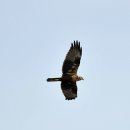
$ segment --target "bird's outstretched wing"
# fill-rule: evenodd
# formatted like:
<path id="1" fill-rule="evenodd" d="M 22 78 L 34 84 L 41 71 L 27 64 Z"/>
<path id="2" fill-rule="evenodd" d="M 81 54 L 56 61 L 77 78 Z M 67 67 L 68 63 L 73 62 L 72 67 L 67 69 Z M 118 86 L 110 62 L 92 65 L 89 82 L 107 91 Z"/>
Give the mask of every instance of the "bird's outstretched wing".
<path id="1" fill-rule="evenodd" d="M 80 60 L 82 55 L 82 48 L 80 46 L 80 42 L 76 41 L 76 43 L 74 40 L 74 43 L 72 43 L 70 48 L 67 54 L 63 64 L 62 71 L 63 75 L 61 76 L 64 77 L 62 78 L 67 77 L 68 80 L 62 80 L 61 84 L 61 88 L 63 93 L 67 100 L 71 100 L 76 98 L 77 96 L 77 88 L 76 81 L 73 81 L 71 78 L 72 74 L 73 76 L 76 75 L 77 75 L 77 71 L 80 64 Z"/>
<path id="2" fill-rule="evenodd" d="M 80 60 L 82 55 L 82 48 L 80 46 L 80 42 L 76 41 L 76 43 L 74 40 L 74 43 L 72 43 L 70 48 L 67 54 L 63 64 L 62 69 L 63 74 L 68 74 L 72 75 L 77 73 L 78 68 L 80 64 Z"/>
<path id="3" fill-rule="evenodd" d="M 63 93 L 66 98 L 66 100 L 71 100 L 76 98 L 77 96 L 77 87 L 76 82 L 70 81 L 62 81 L 61 84 L 61 88 Z"/>

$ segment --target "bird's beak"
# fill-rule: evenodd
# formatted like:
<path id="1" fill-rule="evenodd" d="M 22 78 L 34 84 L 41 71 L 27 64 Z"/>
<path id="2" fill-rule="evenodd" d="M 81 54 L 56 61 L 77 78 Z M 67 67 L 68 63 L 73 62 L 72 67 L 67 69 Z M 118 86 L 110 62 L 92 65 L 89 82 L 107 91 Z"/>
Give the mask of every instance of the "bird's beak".
<path id="1" fill-rule="evenodd" d="M 81 76 L 81 80 L 84 80 L 83 76 L 82 78 Z"/>

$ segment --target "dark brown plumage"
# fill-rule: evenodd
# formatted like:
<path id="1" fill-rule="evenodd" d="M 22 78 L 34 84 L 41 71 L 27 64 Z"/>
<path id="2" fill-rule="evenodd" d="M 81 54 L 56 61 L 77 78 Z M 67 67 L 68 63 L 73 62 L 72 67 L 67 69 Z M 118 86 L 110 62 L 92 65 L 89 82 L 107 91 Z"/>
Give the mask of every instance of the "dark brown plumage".
<path id="1" fill-rule="evenodd" d="M 82 54 L 82 48 L 80 46 L 80 42 L 76 41 L 73 42 L 75 43 L 72 43 L 70 48 L 67 54 L 62 67 L 62 77 L 58 78 L 48 78 L 47 80 L 48 82 L 55 81 L 61 81 L 61 88 L 63 93 L 67 100 L 71 100 L 76 98 L 77 96 L 77 88 L 76 81 L 83 80 L 83 78 L 82 77 L 77 75 L 77 71 L 80 64 L 80 62 Z"/>

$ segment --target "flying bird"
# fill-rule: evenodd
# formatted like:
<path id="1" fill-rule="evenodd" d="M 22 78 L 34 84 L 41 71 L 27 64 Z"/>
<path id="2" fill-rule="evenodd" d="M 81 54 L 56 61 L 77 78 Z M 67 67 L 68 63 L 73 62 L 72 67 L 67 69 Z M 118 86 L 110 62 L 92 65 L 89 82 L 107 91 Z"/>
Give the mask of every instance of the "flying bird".
<path id="1" fill-rule="evenodd" d="M 62 70 L 62 76 L 57 78 L 48 78 L 47 81 L 50 82 L 57 81 L 61 81 L 61 88 L 66 100 L 71 100 L 76 98 L 77 96 L 77 86 L 76 82 L 84 79 L 83 78 L 83 77 L 77 75 L 77 71 L 80 64 L 80 62 L 82 54 L 82 47 L 80 47 L 80 42 L 78 41 L 73 41 L 75 42 L 71 43 L 71 46 L 69 50 L 63 63 Z"/>

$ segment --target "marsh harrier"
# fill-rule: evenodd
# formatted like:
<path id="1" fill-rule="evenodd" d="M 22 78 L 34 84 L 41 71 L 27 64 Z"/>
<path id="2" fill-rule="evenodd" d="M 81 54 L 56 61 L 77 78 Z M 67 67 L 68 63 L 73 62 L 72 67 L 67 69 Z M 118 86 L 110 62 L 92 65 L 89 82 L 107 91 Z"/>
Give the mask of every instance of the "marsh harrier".
<path id="1" fill-rule="evenodd" d="M 75 43 L 71 43 L 71 46 L 67 54 L 63 64 L 62 71 L 62 76 L 58 78 L 48 78 L 47 81 L 50 82 L 57 81 L 61 81 L 61 88 L 64 95 L 66 99 L 67 100 L 71 100 L 76 98 L 77 96 L 77 88 L 76 81 L 83 80 L 83 78 L 82 77 L 77 75 L 77 71 L 80 64 L 80 62 L 82 54 L 82 48 L 80 46 L 80 42 L 76 41 L 73 42 Z"/>

